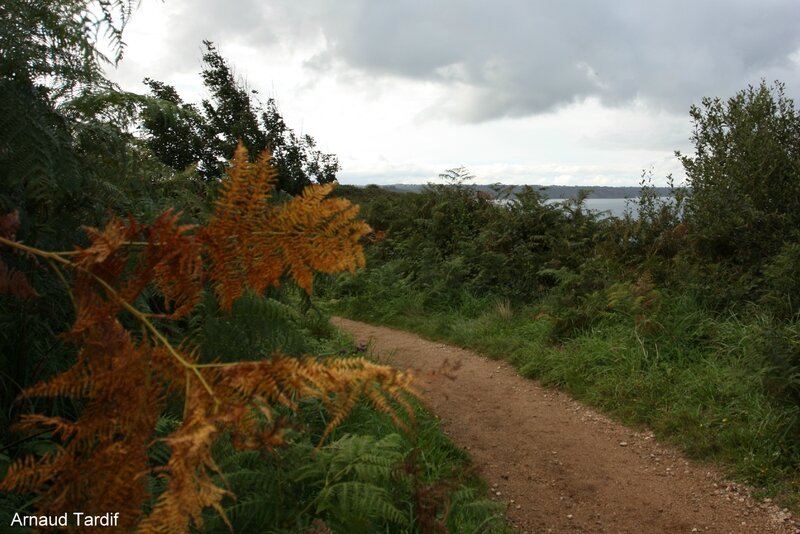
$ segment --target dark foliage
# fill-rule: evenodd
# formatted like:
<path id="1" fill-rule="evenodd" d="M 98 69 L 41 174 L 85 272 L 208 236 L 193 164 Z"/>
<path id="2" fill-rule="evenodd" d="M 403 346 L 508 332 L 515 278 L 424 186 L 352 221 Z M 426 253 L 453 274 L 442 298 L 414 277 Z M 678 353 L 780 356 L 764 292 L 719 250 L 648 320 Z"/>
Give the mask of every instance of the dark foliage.
<path id="1" fill-rule="evenodd" d="M 145 79 L 152 95 L 175 106 L 181 113 L 160 113 L 156 111 L 144 116 L 143 127 L 147 134 L 147 144 L 163 163 L 179 171 L 198 163 L 198 171 L 207 180 L 215 180 L 223 175 L 225 162 L 231 158 L 238 142 L 242 141 L 251 154 L 258 154 L 269 148 L 273 155 L 272 163 L 278 168 L 279 189 L 293 195 L 297 194 L 307 185 L 314 183 L 328 183 L 334 181 L 339 165 L 336 156 L 318 151 L 314 138 L 308 135 L 299 135 L 286 125 L 274 99 L 269 98 L 264 106 L 259 102 L 256 91 L 249 90 L 244 83 L 238 81 L 231 67 L 211 42 L 205 41 L 204 66 L 200 77 L 212 98 L 203 101 L 199 107 L 184 102 L 173 87 L 155 80 Z"/>
<path id="2" fill-rule="evenodd" d="M 0 211 L 6 213 L 17 208 L 22 225 L 16 236 L 31 245 L 58 250 L 68 248 L 78 240 L 80 224 L 97 224 L 109 209 L 105 201 L 114 195 L 90 170 L 93 145 L 80 141 L 80 121 L 63 112 L 60 105 L 84 92 L 110 88 L 110 83 L 102 76 L 101 63 L 120 60 L 123 49 L 121 31 L 130 14 L 132 3 L 127 1 L 68 0 L 63 2 L 9 0 L 0 4 L 0 184 Z M 2 377 L 0 429 L 23 407 L 12 402 L 21 389 L 66 366 L 73 354 L 56 336 L 72 318 L 70 303 L 61 290 L 61 281 L 52 273 L 30 269 L 30 264 L 13 255 L 5 259 L 9 266 L 24 272 L 42 298 L 35 302 L 3 298 L 0 302 L 0 370 Z M 108 36 L 116 57 L 108 58 L 99 53 L 95 47 L 98 35 Z"/>

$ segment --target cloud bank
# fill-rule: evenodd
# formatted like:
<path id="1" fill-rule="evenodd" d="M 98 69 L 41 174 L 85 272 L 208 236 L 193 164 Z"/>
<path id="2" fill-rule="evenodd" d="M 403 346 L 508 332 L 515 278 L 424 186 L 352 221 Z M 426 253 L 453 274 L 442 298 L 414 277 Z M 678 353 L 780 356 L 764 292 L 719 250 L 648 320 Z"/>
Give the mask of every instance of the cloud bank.
<path id="1" fill-rule="evenodd" d="M 800 3 L 795 0 L 737 1 L 654 1 L 624 0 L 608 2 L 497 0 L 491 2 L 474 0 L 394 0 L 390 2 L 355 0 L 344 2 L 305 2 L 301 13 L 294 3 L 285 2 L 274 12 L 292 26 L 305 19 L 323 34 L 326 44 L 309 66 L 320 71 L 349 68 L 369 76 L 389 76 L 427 81 L 448 87 L 448 97 L 430 108 L 456 120 L 469 122 L 542 113 L 590 97 L 598 97 L 604 105 L 624 105 L 638 100 L 682 115 L 703 96 L 727 96 L 763 78 L 795 84 L 800 81 L 799 55 L 800 45 Z"/>

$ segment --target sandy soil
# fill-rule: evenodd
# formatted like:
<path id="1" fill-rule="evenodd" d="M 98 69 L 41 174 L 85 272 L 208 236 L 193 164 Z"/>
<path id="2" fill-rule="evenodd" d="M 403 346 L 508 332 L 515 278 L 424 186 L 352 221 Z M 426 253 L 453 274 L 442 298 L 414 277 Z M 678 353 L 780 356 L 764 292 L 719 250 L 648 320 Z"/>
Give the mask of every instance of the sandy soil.
<path id="1" fill-rule="evenodd" d="M 332 321 L 362 342 L 372 342 L 375 352 L 395 367 L 415 370 L 430 407 L 441 419 L 443 429 L 457 445 L 467 450 L 497 499 L 509 502 L 507 518 L 521 532 L 614 532 L 658 533 L 663 532 L 800 533 L 800 526 L 788 512 L 769 502 L 754 502 L 746 487 L 726 481 L 715 469 L 689 461 L 674 450 L 659 444 L 651 433 L 632 430 L 559 393 L 517 375 L 509 364 L 491 360 L 470 351 L 423 339 L 410 333 L 337 318 Z"/>

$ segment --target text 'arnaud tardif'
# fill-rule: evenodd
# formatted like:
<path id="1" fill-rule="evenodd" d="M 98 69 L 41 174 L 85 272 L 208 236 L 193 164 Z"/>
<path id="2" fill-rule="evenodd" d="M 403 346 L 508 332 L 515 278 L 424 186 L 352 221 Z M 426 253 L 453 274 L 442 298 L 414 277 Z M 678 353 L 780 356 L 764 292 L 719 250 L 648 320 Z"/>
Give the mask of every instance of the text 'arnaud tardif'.
<path id="1" fill-rule="evenodd" d="M 15 513 L 10 525 L 13 527 L 66 527 L 70 526 L 85 527 L 112 527 L 117 526 L 119 513 L 107 513 L 100 515 L 91 515 L 80 512 L 72 512 L 58 515 L 23 515 Z"/>

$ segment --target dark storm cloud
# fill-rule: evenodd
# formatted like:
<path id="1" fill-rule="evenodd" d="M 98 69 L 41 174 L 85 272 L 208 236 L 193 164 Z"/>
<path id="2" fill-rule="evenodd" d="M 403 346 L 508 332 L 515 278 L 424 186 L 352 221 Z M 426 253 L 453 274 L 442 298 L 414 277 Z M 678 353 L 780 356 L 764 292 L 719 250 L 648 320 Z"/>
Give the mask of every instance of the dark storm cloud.
<path id="1" fill-rule="evenodd" d="M 395 0 L 391 1 L 359 0 L 292 2 L 285 0 L 273 12 L 288 28 L 313 28 L 324 35 L 327 48 L 307 64 L 311 70 L 335 70 L 345 66 L 368 76 L 390 76 L 437 82 L 450 89 L 447 100 L 431 108 L 460 120 L 479 121 L 505 116 L 516 117 L 544 112 L 594 95 L 607 105 L 624 105 L 638 98 L 667 110 L 683 113 L 703 96 L 727 96 L 763 78 L 785 80 L 792 95 L 800 81 L 800 66 L 789 57 L 800 48 L 800 3 L 796 0 L 731 1 L 596 1 L 462 0 Z"/>

